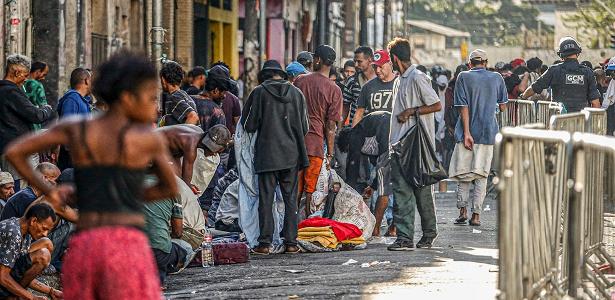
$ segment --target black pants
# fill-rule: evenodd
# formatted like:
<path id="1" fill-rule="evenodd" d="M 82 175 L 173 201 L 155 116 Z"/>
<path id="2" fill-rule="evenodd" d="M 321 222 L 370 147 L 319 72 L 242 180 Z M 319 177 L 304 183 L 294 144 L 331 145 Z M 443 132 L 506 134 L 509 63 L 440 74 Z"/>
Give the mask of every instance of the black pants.
<path id="1" fill-rule="evenodd" d="M 167 274 L 170 273 L 177 272 L 179 269 L 179 265 L 186 259 L 187 253 L 182 247 L 177 244 L 172 242 L 171 244 L 172 246 L 169 254 L 158 249 L 152 249 L 153 251 L 160 277 L 161 283 L 164 283 Z"/>
<path id="2" fill-rule="evenodd" d="M 23 254 L 18 258 L 10 272 L 10 275 L 19 285 L 27 270 L 29 270 L 33 265 L 31 258 L 29 254 Z M 6 288 L 0 285 L 0 299 L 5 299 L 11 297 L 15 295 Z"/>
<path id="3" fill-rule="evenodd" d="M 296 245 L 298 220 L 296 195 L 297 193 L 298 169 L 296 167 L 291 169 L 260 173 L 258 174 L 259 192 L 259 223 L 260 235 L 258 240 L 261 245 L 271 245 L 274 228 L 273 209 L 273 204 L 275 197 L 275 188 L 279 184 L 285 206 L 283 233 L 286 245 Z"/>

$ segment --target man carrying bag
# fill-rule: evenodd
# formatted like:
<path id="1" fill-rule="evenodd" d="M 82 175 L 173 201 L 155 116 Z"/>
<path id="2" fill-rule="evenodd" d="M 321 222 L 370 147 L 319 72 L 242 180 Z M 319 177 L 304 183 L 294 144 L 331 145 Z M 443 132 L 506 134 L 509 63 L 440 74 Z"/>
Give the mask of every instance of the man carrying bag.
<path id="1" fill-rule="evenodd" d="M 400 74 L 399 83 L 394 91 L 394 101 L 391 121 L 390 142 L 392 146 L 401 141 L 404 137 L 417 123 L 416 116 L 420 116 L 421 125 L 427 134 L 421 143 L 430 143 L 433 151 L 435 147 L 435 124 L 434 113 L 441 110 L 441 104 L 438 96 L 433 89 L 430 80 L 427 75 L 411 64 L 411 51 L 409 41 L 405 39 L 397 38 L 390 42 L 388 46 L 394 67 Z M 405 162 L 406 153 L 393 154 L 391 161 L 391 178 L 395 202 L 394 207 L 394 222 L 397 228 L 397 240 L 387 248 L 391 251 L 409 251 L 415 248 L 413 243 L 415 210 L 418 209 L 421 220 L 423 236 L 416 246 L 420 248 L 430 248 L 437 235 L 435 208 L 431 184 L 423 186 L 416 186 L 404 175 L 406 170 L 414 165 L 402 165 L 401 162 Z"/>

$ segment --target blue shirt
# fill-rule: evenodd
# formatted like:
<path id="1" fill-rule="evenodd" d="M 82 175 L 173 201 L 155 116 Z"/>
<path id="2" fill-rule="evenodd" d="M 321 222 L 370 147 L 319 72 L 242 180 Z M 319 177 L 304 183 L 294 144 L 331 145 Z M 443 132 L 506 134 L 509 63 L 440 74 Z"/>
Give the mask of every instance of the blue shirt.
<path id="1" fill-rule="evenodd" d="M 30 186 L 22 190 L 21 190 L 12 196 L 8 199 L 4 208 L 0 216 L 0 221 L 15 217 L 19 218 L 25 215 L 26 210 L 37 198 Z"/>
<path id="2" fill-rule="evenodd" d="M 457 78 L 454 93 L 454 105 L 457 107 L 468 107 L 469 111 L 469 120 L 470 132 L 474 140 L 474 144 L 480 144 L 491 145 L 495 144 L 495 137 L 499 130 L 496 118 L 496 113 L 498 104 L 503 104 L 508 102 L 508 96 L 506 87 L 502 76 L 498 73 L 492 72 L 482 68 L 477 68 L 467 71 L 461 72 Z M 463 142 L 464 136 L 464 130 L 461 116 L 457 121 L 455 129 L 455 138 L 456 142 Z"/>
<path id="3" fill-rule="evenodd" d="M 91 110 L 89 101 L 89 97 L 82 97 L 76 90 L 72 89 L 65 93 L 63 97 L 59 100 L 58 105 L 58 113 L 60 118 L 64 118 L 73 115 L 86 115 L 90 114 Z"/>

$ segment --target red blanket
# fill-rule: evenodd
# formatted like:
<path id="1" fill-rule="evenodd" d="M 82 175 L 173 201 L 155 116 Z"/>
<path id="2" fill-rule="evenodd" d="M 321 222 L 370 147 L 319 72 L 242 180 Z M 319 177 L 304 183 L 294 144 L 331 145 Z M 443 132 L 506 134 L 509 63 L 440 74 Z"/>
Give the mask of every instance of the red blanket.
<path id="1" fill-rule="evenodd" d="M 333 220 L 320 217 L 314 217 L 305 220 L 298 224 L 299 229 L 307 227 L 320 227 L 331 226 L 334 233 L 338 241 L 342 241 L 352 239 L 361 236 L 362 232 L 356 225 L 347 223 L 338 222 Z"/>

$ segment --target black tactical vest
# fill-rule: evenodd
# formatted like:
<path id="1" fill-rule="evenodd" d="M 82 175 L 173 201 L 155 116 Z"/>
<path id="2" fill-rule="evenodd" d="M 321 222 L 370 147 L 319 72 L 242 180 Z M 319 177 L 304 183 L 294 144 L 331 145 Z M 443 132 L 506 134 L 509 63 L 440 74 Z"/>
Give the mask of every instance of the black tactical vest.
<path id="1" fill-rule="evenodd" d="M 565 106 L 568 112 L 577 112 L 588 106 L 591 99 L 587 99 L 589 84 L 589 75 L 594 75 L 588 72 L 588 68 L 578 63 L 575 59 L 574 61 L 569 61 L 553 66 L 554 70 L 553 78 L 551 84 L 554 102 L 562 102 Z"/>

